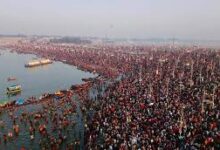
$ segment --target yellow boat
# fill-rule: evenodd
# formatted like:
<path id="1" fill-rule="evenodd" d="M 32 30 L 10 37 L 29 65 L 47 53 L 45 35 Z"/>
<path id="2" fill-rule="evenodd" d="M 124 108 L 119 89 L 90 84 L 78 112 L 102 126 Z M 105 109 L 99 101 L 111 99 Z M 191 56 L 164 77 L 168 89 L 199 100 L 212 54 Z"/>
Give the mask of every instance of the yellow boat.
<path id="1" fill-rule="evenodd" d="M 12 85 L 14 86 L 7 87 L 7 94 L 10 95 L 16 94 L 21 92 L 22 90 L 21 85 Z"/>

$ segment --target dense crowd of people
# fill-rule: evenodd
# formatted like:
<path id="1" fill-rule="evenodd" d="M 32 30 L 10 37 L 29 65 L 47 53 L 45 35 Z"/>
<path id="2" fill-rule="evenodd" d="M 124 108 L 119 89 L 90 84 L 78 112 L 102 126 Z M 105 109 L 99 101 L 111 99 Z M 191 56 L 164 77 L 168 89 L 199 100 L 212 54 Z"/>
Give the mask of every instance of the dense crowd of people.
<path id="1" fill-rule="evenodd" d="M 220 93 L 220 51 L 211 49 L 195 47 L 184 47 L 178 46 L 174 47 L 164 46 L 139 46 L 101 45 L 64 45 L 48 43 L 20 42 L 15 44 L 7 45 L 7 47 L 19 53 L 30 53 L 71 64 L 88 71 L 95 72 L 112 81 L 121 75 L 123 77 L 119 80 L 115 80 L 108 85 L 103 93 L 100 88 L 105 83 L 101 82 L 95 82 L 98 93 L 94 101 L 89 95 L 89 88 L 80 87 L 78 94 L 81 105 L 81 109 L 86 119 L 83 119 L 84 125 L 84 141 L 85 149 L 147 149 L 151 150 L 160 149 L 220 149 L 220 105 L 219 101 Z M 73 124 L 65 116 L 63 111 L 62 115 L 52 112 L 48 112 L 50 108 L 55 111 L 59 108 L 66 111 L 66 107 L 70 107 L 70 114 L 74 112 L 75 108 L 75 104 L 68 98 L 55 107 L 49 102 L 42 112 L 38 113 L 44 124 L 38 125 L 39 131 L 42 136 L 50 137 L 51 148 L 58 149 L 59 144 L 68 137 L 63 130 L 65 125 Z M 55 130 L 60 135 L 58 139 L 49 136 L 45 126 L 49 118 L 54 122 Z M 31 140 L 34 136 L 33 132 L 36 128 L 33 120 L 29 118 L 30 126 L 30 132 Z M 44 114 L 51 114 L 51 117 L 44 117 Z M 69 144 L 67 148 L 71 149 L 73 145 Z M 17 121 L 15 121 L 14 124 L 16 130 Z M 74 144 L 81 144 L 79 140 Z"/>
<path id="2" fill-rule="evenodd" d="M 104 95 L 99 101 L 98 110 L 94 117 L 92 122 L 88 126 L 86 130 L 87 144 L 87 149 L 178 149 L 220 149 L 220 127 L 219 112 L 220 108 L 219 101 L 220 91 L 219 87 L 220 79 L 219 77 L 220 73 L 219 66 L 220 60 L 218 51 L 199 49 L 193 51 L 184 49 L 175 51 L 152 51 L 150 55 L 144 56 L 139 56 L 139 61 L 135 70 L 126 78 L 120 82 L 116 83 L 108 88 Z"/>
<path id="3" fill-rule="evenodd" d="M 4 116 L 4 119 L 2 119 L 0 125 L 1 127 L 2 137 L 0 137 L 0 144 L 2 148 L 8 149 L 8 145 L 12 144 L 15 141 L 21 139 L 24 135 L 29 133 L 29 139 L 30 143 L 34 144 L 39 145 L 41 149 L 58 149 L 63 148 L 74 147 L 80 150 L 80 140 L 76 134 L 69 133 L 74 131 L 77 124 L 77 118 L 80 118 L 77 114 L 77 105 L 76 101 L 72 99 L 72 93 L 67 93 L 64 97 L 60 98 L 50 97 L 45 100 L 38 103 L 32 103 L 28 105 L 24 105 L 5 108 L 2 112 Z M 23 145 L 23 149 L 28 149 L 27 145 Z M 25 135 L 26 139 L 28 142 L 28 137 Z"/>
<path id="4" fill-rule="evenodd" d="M 39 99 L 33 97 L 27 100 L 22 104 L 17 105 L 13 101 L 6 104 L 0 107 L 1 118 L 0 121 L 0 148 L 7 149 L 13 149 L 14 142 L 23 143 L 21 148 L 22 150 L 29 149 L 30 147 L 38 149 L 50 149 L 54 150 L 63 149 L 82 149 L 83 147 L 83 130 L 80 129 L 83 127 L 83 119 L 85 114 L 80 115 L 80 113 L 85 111 L 85 107 L 89 105 L 88 101 L 79 101 L 79 99 L 88 99 L 88 90 L 94 86 L 93 91 L 96 90 L 95 86 L 98 86 L 98 82 L 104 82 L 99 78 L 93 78 L 97 82 L 92 81 L 88 81 L 83 84 L 77 85 L 73 85 L 70 89 L 61 91 L 54 94 L 45 94 Z M 25 141 L 19 141 L 23 139 L 23 138 L 27 139 Z"/>

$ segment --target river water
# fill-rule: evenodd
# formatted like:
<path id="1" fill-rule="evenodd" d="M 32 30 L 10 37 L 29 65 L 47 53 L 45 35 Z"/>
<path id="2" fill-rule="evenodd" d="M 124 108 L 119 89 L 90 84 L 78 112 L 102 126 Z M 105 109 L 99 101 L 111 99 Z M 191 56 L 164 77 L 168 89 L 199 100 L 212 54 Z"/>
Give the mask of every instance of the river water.
<path id="1" fill-rule="evenodd" d="M 97 76 L 91 73 L 82 71 L 73 66 L 68 65 L 61 62 L 55 62 L 52 64 L 31 68 L 24 68 L 24 64 L 37 57 L 34 55 L 26 54 L 22 54 L 12 53 L 8 51 L 4 51 L 0 50 L 0 101 L 11 100 L 15 100 L 19 98 L 27 99 L 29 97 L 34 96 L 38 97 L 44 93 L 52 93 L 58 90 L 70 88 L 69 87 L 74 84 L 78 84 L 82 83 L 82 78 L 96 77 Z M 22 90 L 21 94 L 12 97 L 8 97 L 6 93 L 6 87 L 17 84 L 22 85 Z M 7 79 L 9 77 L 16 77 L 17 80 L 8 82 Z"/>
<path id="2" fill-rule="evenodd" d="M 36 57 L 35 55 L 19 54 L 8 51 L 4 51 L 0 50 L 0 101 L 11 100 L 15 100 L 19 98 L 23 98 L 25 99 L 31 96 L 35 96 L 38 97 L 46 92 L 52 93 L 58 90 L 63 89 L 68 89 L 71 85 L 83 83 L 81 79 L 84 78 L 95 77 L 97 75 L 82 71 L 73 66 L 68 65 L 60 62 L 54 62 L 53 64 L 31 68 L 25 68 L 24 64 Z M 10 117 L 8 112 L 2 111 L 0 114 L 0 121 L 4 121 L 4 127 L 0 126 L 0 149 L 11 149 L 9 150 L 19 149 L 23 146 L 28 149 L 40 149 L 39 143 L 40 139 L 41 141 L 47 140 L 42 138 L 37 132 L 34 141 L 30 141 L 30 136 L 28 130 L 28 126 L 26 122 L 17 122 L 20 127 L 20 132 L 18 137 L 15 137 L 7 142 L 8 143 L 3 143 L 3 135 L 9 133 L 7 132 L 12 131 L 12 127 L 13 123 Z M 80 109 L 80 105 L 78 99 L 74 95 L 73 99 L 77 105 L 76 114 L 68 115 L 68 119 L 77 123 L 74 127 L 70 126 L 61 134 L 67 135 L 67 139 L 60 148 L 64 149 L 65 145 L 72 142 L 77 139 L 81 140 L 80 141 L 80 147 L 74 147 L 74 149 L 83 149 L 84 141 L 84 129 L 82 113 Z M 14 115 L 21 116 L 21 112 L 35 112 L 43 109 L 41 103 L 36 105 L 32 105 L 24 106 L 19 108 L 14 111 Z M 22 90 L 21 94 L 12 97 L 8 97 L 6 93 L 6 89 L 9 85 L 19 84 L 22 86 Z M 47 123 L 47 129 L 49 134 L 57 138 L 58 137 L 57 132 L 52 132 L 52 122 Z M 17 81 L 8 82 L 7 78 L 12 76 L 17 78 Z M 59 114 L 64 109 L 57 109 L 55 112 Z M 67 108 L 70 106 L 66 103 L 65 106 Z M 48 118 L 49 118 L 49 114 L 46 114 Z M 92 94 L 89 95 L 94 95 L 94 90 Z M 54 104 L 59 103 L 55 101 Z"/>

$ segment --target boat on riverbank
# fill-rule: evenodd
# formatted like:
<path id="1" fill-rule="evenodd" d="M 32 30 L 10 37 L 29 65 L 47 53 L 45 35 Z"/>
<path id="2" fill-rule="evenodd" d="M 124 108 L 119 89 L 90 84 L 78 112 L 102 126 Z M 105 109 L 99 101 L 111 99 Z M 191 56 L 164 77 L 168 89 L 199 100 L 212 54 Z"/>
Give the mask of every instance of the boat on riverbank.
<path id="1" fill-rule="evenodd" d="M 53 62 L 49 59 L 41 59 L 39 60 L 33 60 L 29 62 L 26 64 L 25 63 L 25 67 L 34 67 L 43 65 L 52 64 Z"/>
<path id="2" fill-rule="evenodd" d="M 7 87 L 7 93 L 8 95 L 12 95 L 20 93 L 22 90 L 21 85 L 14 85 Z"/>

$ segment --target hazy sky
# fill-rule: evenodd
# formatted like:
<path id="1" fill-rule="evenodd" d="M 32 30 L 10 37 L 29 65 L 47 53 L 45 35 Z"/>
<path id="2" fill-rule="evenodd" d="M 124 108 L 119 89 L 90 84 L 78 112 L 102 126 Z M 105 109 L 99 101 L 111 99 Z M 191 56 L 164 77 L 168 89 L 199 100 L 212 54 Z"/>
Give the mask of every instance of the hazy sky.
<path id="1" fill-rule="evenodd" d="M 195 39 L 220 39 L 220 0 L 0 0 L 0 34 L 37 34 L 58 35 L 81 36 L 115 37 L 119 38 L 123 37 L 128 38 L 170 38 L 174 37 L 178 38 Z"/>

